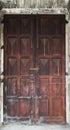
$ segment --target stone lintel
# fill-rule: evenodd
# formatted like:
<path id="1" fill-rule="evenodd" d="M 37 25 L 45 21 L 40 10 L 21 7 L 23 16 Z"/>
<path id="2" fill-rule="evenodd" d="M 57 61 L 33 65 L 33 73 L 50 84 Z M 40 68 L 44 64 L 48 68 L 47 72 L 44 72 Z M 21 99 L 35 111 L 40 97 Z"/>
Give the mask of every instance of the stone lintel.
<path id="1" fill-rule="evenodd" d="M 67 15 L 68 13 L 68 12 L 67 8 L 32 8 L 34 9 L 30 8 L 3 8 L 1 11 L 2 14 L 63 14 Z"/>

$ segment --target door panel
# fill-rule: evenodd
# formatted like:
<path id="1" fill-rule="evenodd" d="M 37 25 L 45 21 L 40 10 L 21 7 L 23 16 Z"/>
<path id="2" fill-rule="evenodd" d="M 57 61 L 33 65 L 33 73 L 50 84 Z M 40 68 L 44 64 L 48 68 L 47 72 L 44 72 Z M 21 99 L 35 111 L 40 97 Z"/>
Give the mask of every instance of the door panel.
<path id="1" fill-rule="evenodd" d="M 38 74 L 39 78 L 39 94 L 41 97 L 39 101 L 39 115 L 42 122 L 64 122 L 65 120 L 64 104 L 65 104 L 65 69 L 65 52 L 64 47 L 65 49 L 64 40 L 64 27 L 62 26 L 65 26 L 63 20 L 65 18 L 61 18 L 50 16 L 46 17 L 44 16 L 40 16 L 38 19 L 39 23 L 38 24 L 38 35 L 37 33 L 38 41 L 38 46 L 37 57 L 39 72 Z M 61 22 L 61 26 L 60 24 Z M 52 20 L 53 19 L 55 20 Z"/>
<path id="2" fill-rule="evenodd" d="M 49 48 L 50 50 L 49 46 L 50 42 L 49 44 L 49 38 L 47 38 L 41 37 L 39 40 L 39 44 L 40 42 L 39 47 L 39 54 L 41 55 L 45 54 L 43 55 L 49 55 Z"/>
<path id="3" fill-rule="evenodd" d="M 31 34 L 32 32 L 31 18 L 27 16 L 19 16 L 21 17 L 13 16 L 5 16 L 5 34 L 6 32 L 5 39 L 5 63 L 4 67 L 5 73 L 5 91 L 4 89 L 5 97 L 5 104 L 3 104 L 7 106 L 6 112 L 7 110 L 7 118 L 16 119 L 22 119 L 23 117 L 23 121 L 25 118 L 25 120 L 30 118 L 31 102 L 30 90 L 29 75 L 29 71 L 30 67 L 33 67 L 33 53 L 31 44 L 32 40 Z"/>
<path id="4" fill-rule="evenodd" d="M 39 65 L 39 74 L 42 75 L 49 75 L 50 73 L 50 71 L 49 68 L 50 70 L 49 66 L 50 62 L 49 64 L 50 61 L 49 60 L 45 58 L 46 59 L 40 58 Z"/>
<path id="5" fill-rule="evenodd" d="M 30 100 L 26 99 L 19 99 L 19 103 L 18 101 L 19 105 L 18 103 L 19 109 L 19 111 L 18 116 L 21 117 L 26 117 L 24 118 L 29 117 L 30 117 Z"/>
<path id="6" fill-rule="evenodd" d="M 5 16 L 4 39 L 5 44 L 4 67 L 5 78 L 4 87 L 4 104 L 5 108 L 4 112 L 7 116 L 4 118 L 11 119 L 20 120 L 27 121 L 27 120 L 32 123 L 47 123 L 47 122 L 51 123 L 55 122 L 56 123 L 64 123 L 65 121 L 65 42 L 64 44 L 65 38 L 64 40 L 65 34 L 64 30 L 65 28 L 65 23 L 64 25 L 65 16 L 63 15 L 45 15 L 33 16 L 23 15 L 19 16 L 7 15 L 9 16 Z"/>
<path id="7" fill-rule="evenodd" d="M 18 20 L 17 22 L 16 18 L 12 17 L 8 20 L 7 18 L 6 20 L 6 24 L 7 30 L 6 30 L 8 35 L 16 35 L 18 31 L 17 25 L 18 27 Z M 9 29 L 9 27 L 10 27 L 10 28 Z"/>
<path id="8" fill-rule="evenodd" d="M 17 79 L 15 78 L 8 78 L 7 81 L 7 95 L 10 96 L 16 96 L 17 94 Z"/>
<path id="9" fill-rule="evenodd" d="M 30 55 L 30 51 L 31 43 L 30 38 L 26 37 L 25 38 L 21 38 L 20 41 L 20 54 L 26 56 Z M 23 50 L 24 50 L 24 51 L 23 52 Z"/>
<path id="10" fill-rule="evenodd" d="M 18 73 L 17 60 L 17 59 L 13 57 L 14 58 L 10 57 L 8 59 L 8 69 L 7 67 L 8 71 L 8 75 L 17 75 Z"/>
<path id="11" fill-rule="evenodd" d="M 7 113 L 9 117 L 11 117 L 12 120 L 12 116 L 13 118 L 17 116 L 17 106 L 18 108 L 17 100 L 15 99 L 8 99 L 7 102 Z"/>
<path id="12" fill-rule="evenodd" d="M 7 54 L 13 56 L 11 55 L 16 55 L 18 50 L 17 45 L 17 41 L 15 37 L 8 37 L 7 42 L 7 47 L 8 49 Z"/>
<path id="13" fill-rule="evenodd" d="M 49 99 L 47 98 L 42 98 L 44 99 L 40 100 L 40 104 L 39 108 L 40 106 L 39 115 L 44 117 L 49 116 Z"/>
<path id="14" fill-rule="evenodd" d="M 30 92 L 29 87 L 29 79 L 25 78 L 27 79 L 23 79 L 23 77 L 20 82 L 21 91 L 21 95 L 24 96 L 29 96 L 29 90 Z"/>

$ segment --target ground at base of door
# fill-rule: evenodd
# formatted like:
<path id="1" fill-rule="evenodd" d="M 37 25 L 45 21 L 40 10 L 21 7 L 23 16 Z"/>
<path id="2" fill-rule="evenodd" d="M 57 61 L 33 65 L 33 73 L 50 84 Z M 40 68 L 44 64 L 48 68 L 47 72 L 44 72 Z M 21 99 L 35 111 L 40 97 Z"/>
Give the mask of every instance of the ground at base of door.
<path id="1" fill-rule="evenodd" d="M 13 130 L 24 130 L 22 129 L 27 130 L 70 130 L 70 124 L 61 125 L 53 124 L 49 125 L 51 124 L 47 124 L 35 125 L 25 125 L 22 123 L 11 123 L 4 125 L 4 123 L 1 127 L 0 125 L 0 130 L 10 130 L 8 129 Z"/>

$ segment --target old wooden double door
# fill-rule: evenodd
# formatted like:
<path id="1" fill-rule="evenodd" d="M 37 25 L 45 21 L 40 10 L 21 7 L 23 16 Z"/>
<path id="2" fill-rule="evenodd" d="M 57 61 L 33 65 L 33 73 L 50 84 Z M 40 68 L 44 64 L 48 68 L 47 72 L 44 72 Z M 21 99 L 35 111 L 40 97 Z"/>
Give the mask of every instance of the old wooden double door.
<path id="1" fill-rule="evenodd" d="M 4 50 L 4 81 L 4 113 L 5 118 L 14 120 L 31 121 L 31 123 L 36 123 L 40 122 L 45 123 L 53 123 L 51 122 L 60 123 L 64 123 L 65 121 L 65 16 L 63 15 L 19 15 L 21 16 L 15 15 L 6 15 L 4 19 L 5 26 L 4 29 L 4 41 L 5 45 Z"/>

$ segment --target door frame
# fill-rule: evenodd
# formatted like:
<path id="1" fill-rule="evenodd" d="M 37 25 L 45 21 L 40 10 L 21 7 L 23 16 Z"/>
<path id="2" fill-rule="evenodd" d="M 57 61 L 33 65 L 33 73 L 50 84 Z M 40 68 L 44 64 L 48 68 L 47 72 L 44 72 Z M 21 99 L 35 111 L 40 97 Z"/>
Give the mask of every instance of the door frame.
<path id="1" fill-rule="evenodd" d="M 68 117 L 69 109 L 68 105 L 69 107 L 68 100 L 68 76 L 64 76 L 66 77 L 66 86 L 65 84 L 66 90 L 66 122 L 68 122 L 69 118 Z M 66 48 L 65 47 L 66 53 L 66 57 L 65 55 L 66 59 L 65 58 L 66 62 L 66 72 L 68 72 L 68 40 L 67 31 L 68 29 L 66 25 L 66 33 L 65 35 L 66 39 L 65 40 L 66 44 L 65 42 Z M 1 122 L 3 122 L 3 107 L 4 109 L 3 100 L 3 95 L 4 97 L 3 92 L 3 82 L 2 82 L 1 83 L 1 102 L 2 100 L 1 105 Z M 5 24 L 1 23 L 1 46 L 5 45 L 4 44 L 4 32 L 3 34 L 4 25 Z M 1 71 L 2 73 L 4 69 L 3 67 L 4 61 L 4 57 L 3 59 L 4 55 L 4 51 L 5 50 L 1 49 Z M 1 82 L 2 80 L 3 78 L 3 73 L 1 76 Z M 53 15 L 53 14 L 52 13 L 52 15 Z"/>

